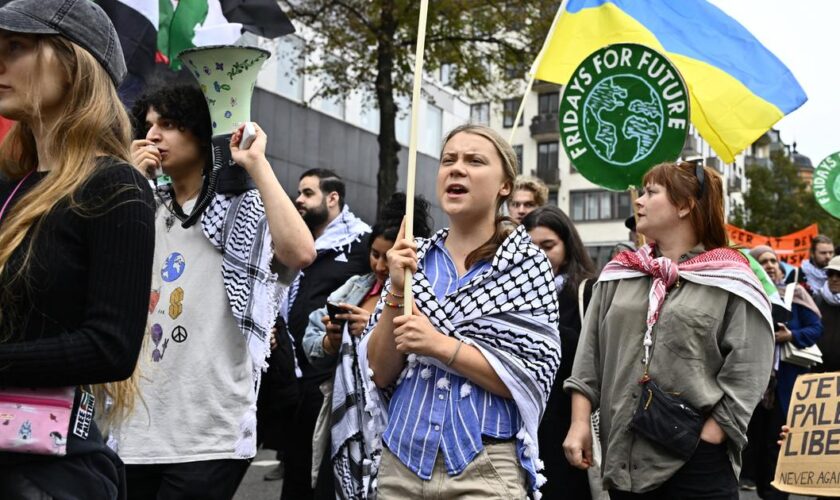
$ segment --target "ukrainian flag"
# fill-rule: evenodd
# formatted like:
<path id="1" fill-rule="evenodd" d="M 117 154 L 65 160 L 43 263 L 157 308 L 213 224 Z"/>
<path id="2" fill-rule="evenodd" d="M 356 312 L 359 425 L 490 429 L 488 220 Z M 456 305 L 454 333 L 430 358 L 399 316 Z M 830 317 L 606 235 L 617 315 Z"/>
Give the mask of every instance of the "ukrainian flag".
<path id="1" fill-rule="evenodd" d="M 807 100 L 805 93 L 788 68 L 739 23 L 705 0 L 568 0 L 557 16 L 532 74 L 538 79 L 566 85 L 579 63 L 592 52 L 612 43 L 631 42 L 642 44 L 662 52 L 678 67 L 690 91 L 692 121 L 697 130 L 725 162 L 734 162 L 734 156 L 751 144 L 785 115 L 795 110 Z"/>

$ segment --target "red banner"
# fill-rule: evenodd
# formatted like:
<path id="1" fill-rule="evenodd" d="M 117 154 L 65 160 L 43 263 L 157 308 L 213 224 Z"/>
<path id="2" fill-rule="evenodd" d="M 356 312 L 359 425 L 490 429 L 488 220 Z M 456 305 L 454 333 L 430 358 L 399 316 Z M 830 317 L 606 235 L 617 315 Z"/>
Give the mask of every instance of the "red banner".
<path id="1" fill-rule="evenodd" d="M 783 236 L 767 236 L 750 232 L 727 223 L 727 231 L 730 244 L 750 248 L 761 245 L 767 245 L 775 250 L 779 259 L 793 266 L 800 266 L 803 261 L 809 258 L 810 247 L 812 239 L 819 234 L 817 224 L 813 224 L 799 231 Z"/>

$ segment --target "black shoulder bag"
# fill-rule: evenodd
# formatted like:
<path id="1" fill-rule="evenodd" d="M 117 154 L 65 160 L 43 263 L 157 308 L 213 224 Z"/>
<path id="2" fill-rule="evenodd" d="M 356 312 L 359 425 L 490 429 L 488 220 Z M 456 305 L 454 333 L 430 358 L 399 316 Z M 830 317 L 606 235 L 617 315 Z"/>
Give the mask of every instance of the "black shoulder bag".
<path id="1" fill-rule="evenodd" d="M 695 409 L 685 400 L 662 390 L 651 378 L 648 373 L 650 361 L 648 346 L 645 346 L 645 366 L 644 373 L 639 383 L 642 387 L 642 392 L 638 406 L 632 418 L 630 427 L 638 434 L 659 445 L 675 456 L 687 461 L 694 453 L 699 441 L 702 428 L 705 420 L 702 414 Z"/>

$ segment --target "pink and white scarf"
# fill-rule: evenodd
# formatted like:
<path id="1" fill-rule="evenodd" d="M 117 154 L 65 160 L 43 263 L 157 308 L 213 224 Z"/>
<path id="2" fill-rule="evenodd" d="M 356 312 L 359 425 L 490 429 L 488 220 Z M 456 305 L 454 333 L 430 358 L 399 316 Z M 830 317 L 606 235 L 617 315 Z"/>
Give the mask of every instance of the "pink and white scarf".
<path id="1" fill-rule="evenodd" d="M 674 262 L 666 257 L 656 257 L 654 245 L 647 245 L 637 250 L 622 252 L 606 265 L 599 278 L 599 282 L 639 277 L 648 275 L 652 277 L 653 281 L 649 294 L 649 303 L 644 340 L 645 354 L 645 363 L 649 361 L 650 348 L 652 344 L 652 330 L 658 319 L 668 291 L 681 277 L 687 280 L 698 284 L 720 288 L 744 299 L 759 311 L 765 317 L 771 332 L 772 328 L 771 304 L 762 286 L 752 271 L 746 258 L 736 250 L 728 248 L 720 248 L 705 252 L 680 264 Z"/>

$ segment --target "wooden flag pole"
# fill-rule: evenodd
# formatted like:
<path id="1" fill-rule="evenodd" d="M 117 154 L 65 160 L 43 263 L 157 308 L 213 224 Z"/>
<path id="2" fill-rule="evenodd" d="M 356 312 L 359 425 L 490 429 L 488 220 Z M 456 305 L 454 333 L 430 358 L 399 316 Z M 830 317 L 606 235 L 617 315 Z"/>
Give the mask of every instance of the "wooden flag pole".
<path id="1" fill-rule="evenodd" d="M 421 0 L 420 13 L 418 25 L 411 113 L 411 125 L 409 143 L 407 174 L 405 227 L 405 238 L 413 240 L 414 205 L 417 153 L 421 90 L 423 73 L 425 37 L 428 8 L 428 0 Z M 413 276 L 411 270 L 406 269 L 405 274 L 404 297 L 404 315 L 412 315 L 413 298 L 412 287 Z"/>

